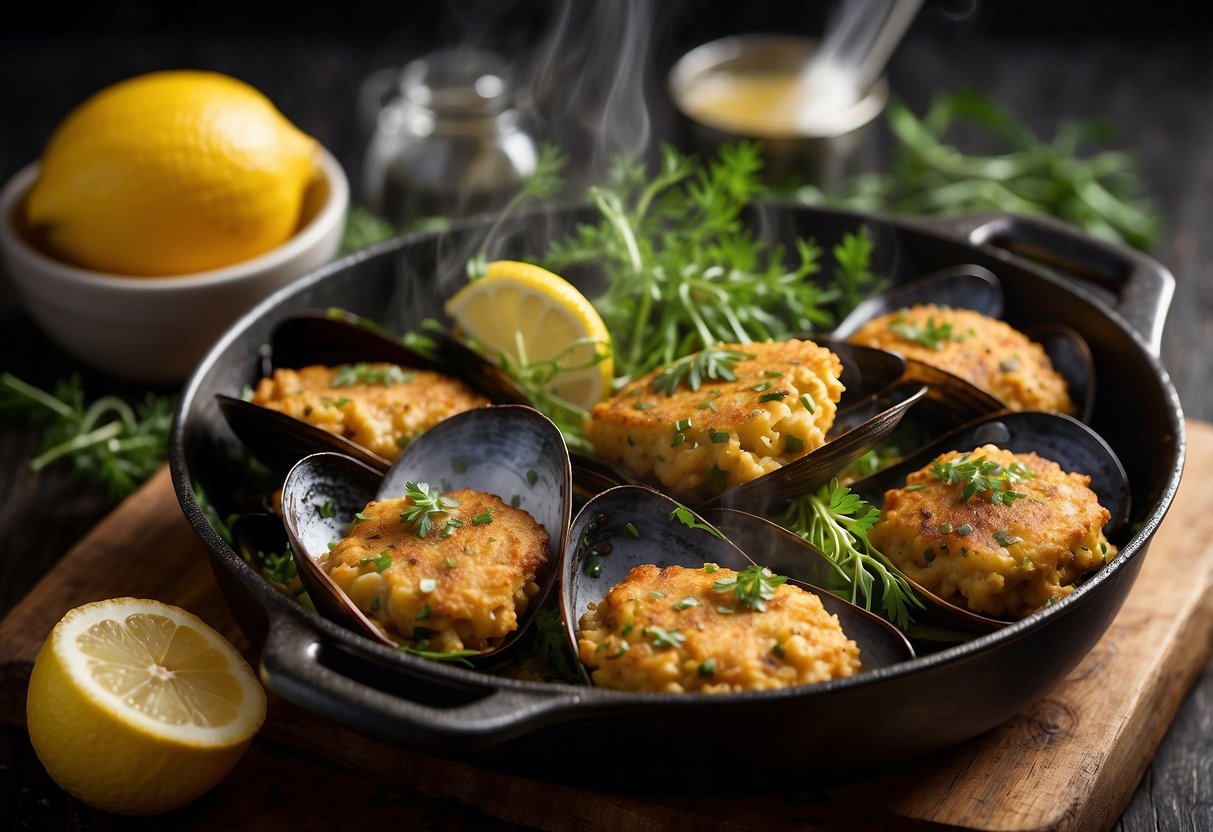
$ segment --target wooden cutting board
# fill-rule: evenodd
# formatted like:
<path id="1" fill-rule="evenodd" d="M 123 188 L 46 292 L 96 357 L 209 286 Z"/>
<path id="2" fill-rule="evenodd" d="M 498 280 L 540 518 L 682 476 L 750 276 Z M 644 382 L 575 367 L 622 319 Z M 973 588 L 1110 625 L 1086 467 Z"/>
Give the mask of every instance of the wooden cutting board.
<path id="1" fill-rule="evenodd" d="M 1213 425 L 1189 421 L 1187 469 L 1176 501 L 1154 540 L 1139 577 L 1116 620 L 1090 655 L 1054 691 L 1006 724 L 978 738 L 897 771 L 878 771 L 827 783 L 818 778 L 796 792 L 710 796 L 636 796 L 554 785 L 419 754 L 369 739 L 272 699 L 267 723 L 250 754 L 216 792 L 187 809 L 190 827 L 273 828 L 289 822 L 327 818 L 341 827 L 362 828 L 383 817 L 385 803 L 402 802 L 402 783 L 445 805 L 458 805 L 486 828 L 501 822 L 551 829 L 809 829 L 922 828 L 936 824 L 985 830 L 1105 830 L 1118 819 L 1207 655 L 1213 626 L 1213 510 L 1203 484 L 1213 477 Z M 181 516 L 165 469 L 103 521 L 0 623 L 0 719 L 23 726 L 25 693 L 31 663 L 45 636 L 66 610 L 91 600 L 128 595 L 157 598 L 192 610 L 240 645 L 246 646 L 219 596 L 203 548 Z"/>

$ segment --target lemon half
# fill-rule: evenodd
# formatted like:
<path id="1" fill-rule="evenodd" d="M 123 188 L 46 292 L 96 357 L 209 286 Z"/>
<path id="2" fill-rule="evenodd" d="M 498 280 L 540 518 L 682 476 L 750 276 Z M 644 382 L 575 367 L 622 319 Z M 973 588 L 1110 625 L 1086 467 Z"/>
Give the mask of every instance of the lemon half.
<path id="1" fill-rule="evenodd" d="M 560 358 L 561 366 L 582 368 L 558 373 L 549 385 L 549 392 L 587 411 L 610 393 L 614 371 L 609 332 L 598 312 L 584 295 L 565 279 L 536 265 L 517 261 L 500 260 L 489 263 L 484 278 L 469 283 L 451 297 L 445 307 L 461 332 L 487 349 L 503 352 L 530 363 Z M 561 356 L 575 342 L 582 337 L 591 341 L 580 345 Z M 597 363 L 592 363 L 596 354 L 605 356 Z"/>
<path id="2" fill-rule="evenodd" d="M 28 728 L 33 748 L 53 779 L 70 794 L 101 810 L 125 814 L 151 814 L 171 810 L 192 801 L 216 785 L 234 766 L 265 719 L 266 701 L 263 689 L 244 659 L 219 633 L 185 610 L 153 600 L 122 598 L 86 604 L 67 613 L 55 627 L 38 654 L 31 675 L 27 699 Z"/>
<path id="3" fill-rule="evenodd" d="M 54 255 L 90 269 L 131 276 L 179 275 L 223 267 L 263 254 L 288 239 L 298 226 L 307 189 L 316 175 L 317 142 L 290 123 L 263 94 L 246 83 L 219 73 L 183 70 L 148 73 L 108 86 L 75 108 L 54 131 L 40 159 L 39 177 L 28 196 L 26 210 L 30 229 Z"/>

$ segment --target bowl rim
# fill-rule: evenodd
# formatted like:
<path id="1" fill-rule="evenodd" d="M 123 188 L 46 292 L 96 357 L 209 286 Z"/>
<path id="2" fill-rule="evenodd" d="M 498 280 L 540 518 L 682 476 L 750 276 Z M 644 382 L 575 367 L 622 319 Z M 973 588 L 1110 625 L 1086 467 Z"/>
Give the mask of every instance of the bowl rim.
<path id="1" fill-rule="evenodd" d="M 347 175 L 336 157 L 317 141 L 316 165 L 328 182 L 329 192 L 324 205 L 306 225 L 281 244 L 258 256 L 219 268 L 181 275 L 137 276 L 89 270 L 63 262 L 41 252 L 27 243 L 16 230 L 13 215 L 38 176 L 39 161 L 31 162 L 14 174 L 0 192 L 0 246 L 8 256 L 19 259 L 28 267 L 71 285 L 85 287 L 103 287 L 122 292 L 141 293 L 162 293 L 188 288 L 199 288 L 233 283 L 271 271 L 319 244 L 344 217 L 350 201 L 350 187 Z M 15 281 L 20 280 L 11 266 L 8 271 Z"/>

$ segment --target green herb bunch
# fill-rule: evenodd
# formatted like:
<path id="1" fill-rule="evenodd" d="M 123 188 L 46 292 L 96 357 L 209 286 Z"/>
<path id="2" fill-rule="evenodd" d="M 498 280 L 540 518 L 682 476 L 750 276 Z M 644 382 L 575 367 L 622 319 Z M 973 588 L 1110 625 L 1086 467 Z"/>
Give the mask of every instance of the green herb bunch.
<path id="1" fill-rule="evenodd" d="M 741 214 L 748 203 L 765 194 L 760 179 L 762 164 L 760 146 L 749 141 L 723 146 L 716 158 L 705 164 L 664 145 L 659 170 L 650 178 L 644 165 L 632 157 L 616 157 L 603 184 L 590 189 L 589 198 L 602 217 L 598 223 L 580 225 L 573 234 L 552 244 L 542 262 L 560 274 L 584 265 L 601 269 L 607 280 L 607 290 L 592 300 L 611 333 L 618 376 L 625 381 L 719 343 L 738 343 L 781 338 L 790 333 L 830 327 L 835 304 L 843 297 L 860 298 L 874 280 L 867 267 L 868 247 L 850 235 L 835 278 L 840 284 L 828 287 L 810 277 L 820 271 L 821 248 L 810 238 L 795 241 L 796 266 L 788 266 L 785 246 L 762 243 L 745 225 Z"/>
<path id="2" fill-rule="evenodd" d="M 891 569 L 893 564 L 868 541 L 867 532 L 879 519 L 881 512 L 833 479 L 815 491 L 795 500 L 778 522 L 819 549 L 834 566 L 844 588 L 836 594 L 871 611 L 877 599 L 886 618 L 904 631 L 911 622 L 910 606 L 922 606 L 904 578 Z M 875 589 L 876 578 L 881 584 L 878 600 Z"/>
<path id="3" fill-rule="evenodd" d="M 31 463 L 31 471 L 38 472 L 55 463 L 70 464 L 79 480 L 102 488 L 114 502 L 133 492 L 163 465 L 167 451 L 168 436 L 176 397 L 148 393 L 142 401 L 133 405 L 115 395 L 102 396 L 87 406 L 80 376 L 74 374 L 58 383 L 52 394 L 5 372 L 0 374 L 0 410 L 12 416 L 34 422 L 49 422 L 39 454 Z"/>
<path id="4" fill-rule="evenodd" d="M 903 103 L 895 101 L 888 105 L 887 122 L 898 143 L 884 172 L 857 175 L 846 182 L 836 204 L 852 209 L 922 215 L 943 215 L 991 210 L 1050 215 L 1070 222 L 1095 236 L 1148 251 L 1158 242 L 1160 220 L 1156 207 L 1146 198 L 1136 159 L 1126 151 L 1105 149 L 1117 134 L 1107 123 L 1090 120 L 1061 123 L 1052 141 L 1039 139 L 1028 126 L 989 98 L 970 90 L 960 90 L 938 96 L 921 120 Z M 998 153 L 965 153 L 948 140 L 957 128 L 1002 148 Z M 800 192 L 810 202 L 824 201 L 826 197 L 810 188 Z"/>

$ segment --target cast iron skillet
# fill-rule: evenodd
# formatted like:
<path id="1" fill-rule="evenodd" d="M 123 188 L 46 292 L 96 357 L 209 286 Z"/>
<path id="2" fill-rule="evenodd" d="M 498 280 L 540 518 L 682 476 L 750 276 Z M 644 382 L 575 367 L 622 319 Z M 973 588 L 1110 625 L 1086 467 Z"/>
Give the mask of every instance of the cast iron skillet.
<path id="1" fill-rule="evenodd" d="M 260 655 L 260 675 L 267 687 L 289 701 L 381 740 L 527 774 L 581 783 L 634 788 L 647 781 L 688 788 L 784 783 L 812 769 L 869 766 L 916 757 L 965 740 L 1007 720 L 1056 685 L 1095 645 L 1121 606 L 1177 488 L 1185 452 L 1180 401 L 1156 355 L 1174 278 L 1144 255 L 1095 240 L 1055 221 L 1001 214 L 925 221 L 774 205 L 758 208 L 751 219 L 758 232 L 781 240 L 795 234 L 815 237 L 826 251 L 845 233 L 866 224 L 874 238 L 878 270 L 902 282 L 952 264 L 978 263 L 999 275 L 1007 291 L 1006 320 L 1022 328 L 1045 320 L 1069 325 L 1087 337 L 1096 359 L 1098 396 L 1093 426 L 1117 451 L 1130 477 L 1137 528 L 1113 562 L 1066 600 L 1000 631 L 904 664 L 822 684 L 773 692 L 709 696 L 636 694 L 500 678 L 402 655 L 330 623 L 274 591 L 226 544 L 205 517 L 193 490 L 200 486 L 222 515 L 238 509 L 242 492 L 261 490 L 231 461 L 239 446 L 215 405 L 215 394 L 237 395 L 257 378 L 257 352 L 277 321 L 298 309 L 340 306 L 402 332 L 427 316 L 442 319 L 441 300 L 462 284 L 466 258 L 480 243 L 486 224 L 474 223 L 443 234 L 409 235 L 328 265 L 267 299 L 230 328 L 200 364 L 185 388 L 171 435 L 171 469 L 177 496 L 189 521 L 204 542 L 226 600 Z M 523 218 L 491 256 L 514 257 L 543 252 L 545 240 L 591 218 L 585 209 L 563 209 Z"/>

